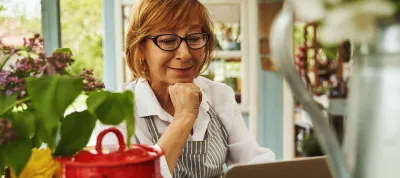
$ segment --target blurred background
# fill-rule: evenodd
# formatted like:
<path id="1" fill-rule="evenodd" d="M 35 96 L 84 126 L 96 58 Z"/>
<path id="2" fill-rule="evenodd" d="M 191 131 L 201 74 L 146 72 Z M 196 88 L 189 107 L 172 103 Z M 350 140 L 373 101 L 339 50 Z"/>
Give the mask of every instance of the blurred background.
<path id="1" fill-rule="evenodd" d="M 270 148 L 276 153 L 277 159 L 288 159 L 296 157 L 323 155 L 313 135 L 313 127 L 302 107 L 292 95 L 287 85 L 278 72 L 270 57 L 269 42 L 269 31 L 274 18 L 284 5 L 284 1 L 276 0 L 200 0 L 208 9 L 215 24 L 216 49 L 215 60 L 207 71 L 201 75 L 213 80 L 225 83 L 234 89 L 236 97 L 248 127 L 261 145 Z M 132 7 L 138 0 L 0 0 L 0 38 L 3 43 L 16 46 L 21 46 L 24 38 L 31 37 L 38 32 L 44 39 L 44 50 L 49 53 L 60 47 L 71 48 L 75 61 L 71 69 L 72 73 L 78 73 L 84 68 L 94 69 L 95 77 L 104 82 L 107 90 L 116 90 L 121 83 L 133 80 L 125 61 L 124 50 L 124 43 Z M 297 69 L 315 98 L 331 117 L 331 123 L 341 136 L 343 132 L 345 113 L 345 100 L 347 96 L 347 85 L 349 69 L 350 43 L 345 43 L 334 49 L 323 46 L 317 42 L 318 30 L 318 24 L 296 21 L 293 25 L 292 41 L 288 41 L 288 45 L 293 45 Z"/>
<path id="2" fill-rule="evenodd" d="M 74 57 L 76 61 L 72 67 L 72 72 L 79 73 L 84 68 L 93 68 L 98 79 L 103 80 L 104 67 L 103 66 L 102 40 L 104 35 L 102 16 L 102 2 L 98 0 L 86 0 L 82 1 L 70 0 L 59 0 L 60 12 L 60 20 L 61 26 L 60 31 L 62 31 L 61 36 L 61 46 L 71 48 L 74 54 Z M 24 37 L 30 37 L 37 33 L 42 34 L 42 5 L 41 0 L 0 0 L 0 4 L 5 8 L 0 12 L 0 38 L 5 44 L 22 45 Z"/>

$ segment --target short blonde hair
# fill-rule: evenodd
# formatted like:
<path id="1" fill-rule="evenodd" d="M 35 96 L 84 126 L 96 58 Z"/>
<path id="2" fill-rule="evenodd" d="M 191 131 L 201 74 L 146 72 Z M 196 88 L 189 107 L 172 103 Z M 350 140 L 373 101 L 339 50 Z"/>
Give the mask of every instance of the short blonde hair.
<path id="1" fill-rule="evenodd" d="M 141 77 L 149 79 L 148 72 L 146 72 L 140 60 L 140 50 L 139 48 L 145 38 L 149 36 L 149 35 L 162 29 L 166 29 L 183 27 L 190 24 L 194 19 L 192 18 L 200 18 L 200 22 L 203 26 L 202 30 L 210 35 L 208 43 L 205 50 L 205 59 L 198 74 L 198 75 L 208 68 L 213 58 L 214 47 L 215 41 L 214 37 L 213 24 L 210 16 L 206 8 L 197 0 L 141 0 L 141 2 L 132 9 L 131 21 L 126 38 L 126 59 L 129 67 L 133 74 L 134 79 Z M 197 17 L 190 16 L 195 13 Z"/>

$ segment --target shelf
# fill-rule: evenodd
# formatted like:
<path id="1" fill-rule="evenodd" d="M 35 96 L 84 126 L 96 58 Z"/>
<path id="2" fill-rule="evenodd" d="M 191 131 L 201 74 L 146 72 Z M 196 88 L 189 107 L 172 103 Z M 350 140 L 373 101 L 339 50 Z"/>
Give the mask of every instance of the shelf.
<path id="1" fill-rule="evenodd" d="M 215 51 L 214 56 L 214 57 L 229 58 L 241 58 L 242 56 L 242 52 L 237 50 L 233 51 L 224 51 L 218 50 L 220 51 Z"/>

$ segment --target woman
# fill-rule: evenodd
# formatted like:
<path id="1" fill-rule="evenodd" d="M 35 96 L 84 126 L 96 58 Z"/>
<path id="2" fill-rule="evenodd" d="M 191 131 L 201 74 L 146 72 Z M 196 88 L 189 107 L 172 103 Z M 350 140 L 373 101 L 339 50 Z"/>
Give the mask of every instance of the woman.
<path id="1" fill-rule="evenodd" d="M 161 171 L 164 176 L 183 177 L 217 177 L 223 175 L 223 164 L 246 163 L 260 161 L 271 161 L 275 159 L 274 153 L 268 149 L 260 147 L 252 137 L 245 124 L 235 99 L 233 90 L 224 84 L 218 83 L 199 76 L 202 70 L 207 68 L 212 60 L 212 56 L 214 40 L 212 22 L 206 9 L 198 0 L 142 0 L 133 11 L 131 24 L 128 30 L 126 42 L 126 57 L 130 68 L 136 80 L 124 85 L 125 90 L 132 90 L 135 94 L 135 112 L 136 126 L 134 142 L 144 144 L 156 144 L 165 152 L 165 156 L 161 160 Z"/>

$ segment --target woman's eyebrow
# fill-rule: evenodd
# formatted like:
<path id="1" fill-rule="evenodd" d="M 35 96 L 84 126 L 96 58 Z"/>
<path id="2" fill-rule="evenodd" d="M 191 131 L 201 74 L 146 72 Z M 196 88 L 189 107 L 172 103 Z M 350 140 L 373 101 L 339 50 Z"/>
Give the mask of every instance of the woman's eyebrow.
<path id="1" fill-rule="evenodd" d="M 162 28 L 162 30 L 161 28 L 157 34 L 171 34 L 175 33 L 178 29 L 179 28 Z M 189 25 L 189 31 L 197 29 L 202 29 L 203 25 L 199 24 L 195 23 L 197 24 L 193 24 Z"/>

